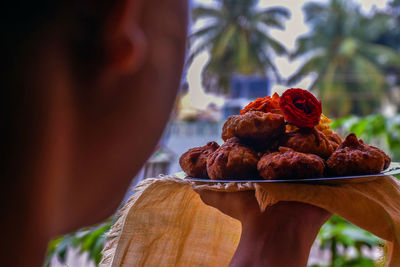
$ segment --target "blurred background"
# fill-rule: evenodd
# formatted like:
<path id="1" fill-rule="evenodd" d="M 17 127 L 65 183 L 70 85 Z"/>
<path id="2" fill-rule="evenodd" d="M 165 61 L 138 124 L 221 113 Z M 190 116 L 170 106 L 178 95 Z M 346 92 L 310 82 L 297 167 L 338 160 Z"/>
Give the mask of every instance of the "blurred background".
<path id="1" fill-rule="evenodd" d="M 239 113 L 241 109 L 251 101 L 275 93 L 281 94 L 287 88 L 301 88 L 309 90 L 322 101 L 323 113 L 333 120 L 332 126 L 343 136 L 352 131 L 365 141 L 383 148 L 394 160 L 400 162 L 400 0 L 321 0 L 317 1 L 295 0 L 191 0 L 190 5 L 191 20 L 188 41 L 188 50 L 185 68 L 174 112 L 162 138 L 153 154 L 133 182 L 132 186 L 142 179 L 181 171 L 178 162 L 179 156 L 190 148 L 204 145 L 209 141 L 221 142 L 221 126 L 228 116 Z M 376 237 L 350 224 L 338 216 L 334 216 L 321 230 L 310 255 L 309 266 L 374 266 L 383 254 L 382 242 Z M 101 258 L 100 252 L 103 247 L 105 233 L 113 223 L 112 218 L 102 224 L 60 237 L 50 243 L 45 265 L 56 266 L 96 266 Z"/>

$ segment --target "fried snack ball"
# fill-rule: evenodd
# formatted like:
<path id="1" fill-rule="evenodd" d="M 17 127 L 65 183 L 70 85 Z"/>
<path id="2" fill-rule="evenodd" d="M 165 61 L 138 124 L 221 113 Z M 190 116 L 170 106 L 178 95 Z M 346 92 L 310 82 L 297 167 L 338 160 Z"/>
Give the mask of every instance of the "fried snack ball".
<path id="1" fill-rule="evenodd" d="M 376 174 L 387 168 L 390 164 L 390 157 L 384 152 L 378 148 L 370 145 L 365 144 L 362 140 L 358 140 L 355 134 L 349 134 L 338 148 L 327 161 L 327 165 L 329 174 L 338 176 L 351 175 L 357 175 Z"/>
<path id="2" fill-rule="evenodd" d="M 332 144 L 332 146 L 333 144 L 335 151 L 338 147 L 342 142 L 343 141 L 341 137 L 335 132 L 330 130 L 332 132 L 329 134 L 325 134 L 329 140 L 333 142 Z"/>
<path id="3" fill-rule="evenodd" d="M 264 141 L 272 141 L 276 139 L 280 136 L 285 133 L 285 123 L 283 115 L 267 112 L 267 113 L 259 111 L 249 111 L 242 115 L 234 115 L 229 117 L 223 126 L 222 133 L 222 139 L 225 141 L 233 137 L 237 137 L 241 139 L 247 140 Z"/>
<path id="4" fill-rule="evenodd" d="M 281 146 L 292 148 L 293 150 L 304 153 L 314 154 L 319 156 L 325 159 L 327 159 L 339 145 L 337 142 L 341 139 L 336 133 L 336 136 L 331 135 L 330 137 L 326 136 L 323 132 L 319 131 L 314 128 L 301 128 L 284 136 L 281 141 Z"/>
<path id="5" fill-rule="evenodd" d="M 265 180 L 286 179 L 297 179 L 310 178 L 323 177 L 325 164 L 323 159 L 316 155 L 297 152 L 290 148 L 280 147 L 278 152 L 266 154 L 262 157 L 258 163 L 258 172 Z"/>
<path id="6" fill-rule="evenodd" d="M 210 178 L 214 180 L 243 179 L 254 179 L 259 177 L 257 170 L 257 163 L 259 159 L 257 152 L 245 145 L 241 143 L 239 139 L 235 137 L 231 138 L 207 158 L 207 171 Z"/>
<path id="7" fill-rule="evenodd" d="M 215 142 L 209 142 L 205 146 L 193 148 L 182 154 L 179 160 L 179 163 L 182 169 L 187 175 L 191 177 L 202 178 L 208 178 L 206 163 L 207 165 L 207 157 L 219 148 L 219 145 Z"/>
<path id="8" fill-rule="evenodd" d="M 342 140 L 340 136 L 335 132 L 330 129 L 330 124 L 332 121 L 327 117 L 323 114 L 321 114 L 321 118 L 319 124 L 314 127 L 318 131 L 324 133 L 327 138 L 337 144 L 338 145 L 333 144 L 335 147 L 335 149 L 341 144 Z M 286 133 L 290 133 L 299 130 L 299 128 L 293 125 L 287 123 L 286 128 Z"/>

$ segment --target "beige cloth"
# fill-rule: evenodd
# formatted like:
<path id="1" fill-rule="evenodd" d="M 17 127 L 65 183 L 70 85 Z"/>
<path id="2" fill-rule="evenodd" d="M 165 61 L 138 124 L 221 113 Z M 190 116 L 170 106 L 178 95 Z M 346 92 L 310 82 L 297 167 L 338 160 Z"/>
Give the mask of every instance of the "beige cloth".
<path id="1" fill-rule="evenodd" d="M 387 241 L 388 254 L 387 259 L 387 266 L 394 267 L 400 266 L 400 182 L 392 176 L 383 176 L 369 179 L 362 183 L 310 184 L 268 183 L 249 183 L 209 184 L 197 185 L 189 181 L 170 176 L 159 179 L 147 179 L 137 186 L 134 194 L 121 211 L 121 216 L 109 233 L 110 240 L 103 252 L 104 257 L 101 266 L 144 266 L 148 267 L 157 266 L 227 266 L 232 258 L 240 238 L 241 226 L 239 222 L 202 203 L 198 195 L 192 188 L 225 191 L 253 190 L 262 210 L 279 201 L 298 201 L 321 207 L 331 212 L 336 213 L 349 221 Z"/>

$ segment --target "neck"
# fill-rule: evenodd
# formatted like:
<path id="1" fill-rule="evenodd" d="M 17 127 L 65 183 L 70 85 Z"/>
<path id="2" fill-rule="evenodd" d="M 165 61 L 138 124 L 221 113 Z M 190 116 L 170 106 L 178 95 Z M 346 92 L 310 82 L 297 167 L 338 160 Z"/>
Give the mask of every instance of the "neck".
<path id="1" fill-rule="evenodd" d="M 0 221 L 0 229 L 2 229 L 2 236 L 0 244 L 0 256 L 2 260 L 2 266 L 13 266 L 17 267 L 21 266 L 42 266 L 46 250 L 47 244 L 51 236 L 46 228 L 46 224 L 41 221 L 42 217 L 31 198 L 31 194 L 29 190 L 29 184 L 18 188 L 10 188 L 13 192 L 6 195 L 11 196 L 3 206 L 2 215 L 3 218 Z"/>
<path id="2" fill-rule="evenodd" d="M 60 200 L 62 193 L 60 184 L 63 180 L 60 172 L 65 172 L 63 168 L 57 162 L 55 155 L 51 153 L 46 153 L 43 155 L 36 154 L 35 157 L 21 157 L 20 163 L 24 169 L 24 174 L 20 174 L 6 177 L 6 188 L 8 191 L 5 195 L 1 197 L 3 207 L 1 213 L 3 218 L 0 221 L 0 229 L 2 229 L 2 242 L 0 242 L 0 252 L 3 266 L 42 266 L 48 241 L 64 231 L 63 222 L 65 218 Z M 5 263 L 4 259 L 9 262 Z"/>
<path id="3" fill-rule="evenodd" d="M 1 208 L 0 215 L 0 226 L 2 230 L 0 246 L 0 256 L 2 260 L 2 266 L 42 266 L 48 241 L 55 236 L 65 232 L 65 214 L 63 214 L 63 200 L 65 184 L 63 177 L 68 174 L 67 169 L 68 145 L 66 141 L 69 128 L 68 120 L 63 117 L 69 115 L 64 109 L 62 113 L 57 106 L 61 106 L 60 101 L 68 98 L 61 94 L 62 88 L 54 86 L 47 90 L 48 95 L 34 94 L 30 99 L 30 103 L 24 103 L 20 109 L 15 112 L 19 116 L 14 118 L 14 122 L 23 122 L 23 126 L 17 125 L 14 130 L 9 133 L 5 140 L 13 145 L 6 150 L 7 161 L 2 171 L 0 181 L 1 188 L 0 201 Z M 54 90 L 58 94 L 51 94 Z M 32 89 L 33 92 L 40 92 Z M 43 86 L 39 88 L 47 88 Z"/>

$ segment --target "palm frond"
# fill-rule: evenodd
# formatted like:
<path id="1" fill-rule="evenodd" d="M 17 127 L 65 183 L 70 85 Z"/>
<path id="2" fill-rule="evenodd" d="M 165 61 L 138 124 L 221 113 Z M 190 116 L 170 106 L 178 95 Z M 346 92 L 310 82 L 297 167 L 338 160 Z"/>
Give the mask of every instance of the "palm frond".
<path id="1" fill-rule="evenodd" d="M 204 38 L 204 36 L 215 35 L 215 32 L 222 29 L 222 27 L 220 24 L 214 23 L 210 25 L 209 25 L 195 31 L 188 36 L 189 40 L 195 39 Z"/>
<path id="2" fill-rule="evenodd" d="M 269 36 L 269 35 L 260 29 L 258 28 L 257 27 L 254 31 L 254 35 L 257 35 L 257 40 L 262 43 L 264 44 L 265 48 L 270 48 L 278 55 L 282 55 L 287 54 L 287 51 L 285 47 L 278 41 Z"/>
<path id="3" fill-rule="evenodd" d="M 187 57 L 185 65 L 189 65 L 193 62 L 194 58 L 198 56 L 200 54 L 205 51 L 210 51 L 212 47 L 214 42 L 219 38 L 219 35 L 216 35 L 209 38 L 203 40 L 194 47 L 193 45 L 190 49 L 189 56 Z"/>
<path id="4" fill-rule="evenodd" d="M 370 90 L 375 91 L 379 91 L 379 90 L 385 82 L 386 79 L 384 75 L 376 65 L 367 58 L 362 56 L 358 56 L 354 58 L 354 66 L 357 68 L 354 71 L 353 75 L 356 75 L 360 77 L 360 83 L 367 85 L 366 87 Z"/>
<path id="5" fill-rule="evenodd" d="M 387 66 L 400 67 L 400 54 L 394 49 L 390 47 L 383 45 L 371 43 L 370 44 L 364 45 L 360 47 L 360 53 L 362 54 L 375 64 L 377 64 L 383 66 Z"/>
<path id="6" fill-rule="evenodd" d="M 308 53 L 313 52 L 315 53 L 315 50 L 320 50 L 321 46 L 316 39 L 318 38 L 318 36 L 312 35 L 306 35 L 308 36 L 299 37 L 296 42 L 296 47 L 295 51 L 290 54 L 290 59 L 292 60 L 301 56 L 303 56 Z"/>
<path id="7" fill-rule="evenodd" d="M 216 8 L 210 7 L 199 6 L 199 7 L 194 8 L 191 15 L 192 15 L 192 21 L 196 22 L 198 19 L 205 18 L 213 18 L 217 20 L 222 20 L 223 18 L 223 16 L 221 10 Z"/>
<path id="8" fill-rule="evenodd" d="M 319 69 L 322 64 L 324 59 L 324 54 L 319 54 L 321 55 L 316 55 L 309 60 L 298 69 L 293 75 L 289 77 L 288 82 L 287 80 L 288 85 L 291 85 L 298 82 L 304 77 L 313 72 L 319 72 Z"/>
<path id="9" fill-rule="evenodd" d="M 224 54 L 228 47 L 230 42 L 231 42 L 233 36 L 237 30 L 235 26 L 236 25 L 229 25 L 217 40 L 217 42 L 213 45 L 212 56 L 216 57 L 220 57 Z"/>
<path id="10" fill-rule="evenodd" d="M 222 0 L 222 9 L 228 10 L 230 14 L 234 17 L 248 13 L 254 10 L 256 7 L 258 0 Z"/>
<path id="11" fill-rule="evenodd" d="M 237 38 L 237 48 L 236 59 L 236 63 L 238 67 L 238 72 L 241 74 L 250 74 L 253 70 L 252 64 L 250 63 L 249 56 L 250 49 L 249 48 L 249 44 L 248 40 L 244 31 L 242 31 L 238 33 Z"/>
<path id="12" fill-rule="evenodd" d="M 320 67 L 317 76 L 311 84 L 309 88 L 312 90 L 316 91 L 317 90 L 322 94 L 327 87 L 326 84 L 330 83 L 328 87 L 334 86 L 333 85 L 335 75 L 335 71 L 337 67 L 336 61 L 332 61 L 328 59 L 323 62 Z M 324 82 L 326 86 L 321 86 Z"/>
<path id="13" fill-rule="evenodd" d="M 303 8 L 303 9 L 305 17 L 305 22 L 308 23 L 312 23 L 312 21 L 319 17 L 324 15 L 326 13 L 327 9 L 325 5 L 321 3 L 309 2 L 308 4 L 307 2 Z"/>
<path id="14" fill-rule="evenodd" d="M 268 8 L 257 12 L 257 15 L 261 15 L 264 16 L 269 17 L 269 16 L 277 18 L 278 17 L 286 18 L 286 19 L 290 18 L 291 14 L 289 10 L 287 8 L 279 7 L 271 7 L 273 8 Z"/>
<path id="15" fill-rule="evenodd" d="M 263 64 L 264 66 L 268 66 L 269 69 L 271 69 L 275 77 L 277 83 L 281 83 L 282 79 L 282 78 L 278 70 L 275 65 L 267 55 L 263 52 L 261 52 L 260 55 L 260 60 Z"/>
<path id="16" fill-rule="evenodd" d="M 277 28 L 283 30 L 285 27 L 284 23 L 284 19 L 286 19 L 290 17 L 290 12 L 285 8 L 275 7 L 277 8 L 271 8 L 264 10 L 259 11 L 254 14 L 251 21 L 253 25 L 255 25 L 259 23 L 265 24 L 265 25 L 273 28 Z"/>
<path id="17" fill-rule="evenodd" d="M 322 95 L 331 93 L 329 91 L 333 90 L 333 89 L 338 82 L 335 80 L 337 69 L 337 62 L 333 61 L 328 63 L 324 66 L 323 70 L 320 70 L 319 74 L 310 87 L 312 90 L 316 90 L 318 86 L 320 91 Z"/>
<path id="18" fill-rule="evenodd" d="M 285 25 L 283 21 L 282 20 L 278 20 L 272 17 L 260 17 L 262 18 L 258 18 L 255 22 L 254 20 L 254 24 L 258 24 L 259 23 L 263 24 L 267 27 L 270 28 L 274 28 L 278 29 L 283 30 L 285 29 Z"/>

